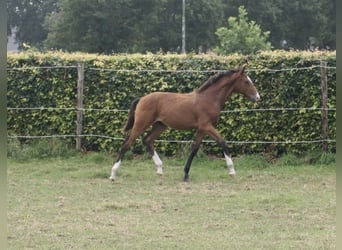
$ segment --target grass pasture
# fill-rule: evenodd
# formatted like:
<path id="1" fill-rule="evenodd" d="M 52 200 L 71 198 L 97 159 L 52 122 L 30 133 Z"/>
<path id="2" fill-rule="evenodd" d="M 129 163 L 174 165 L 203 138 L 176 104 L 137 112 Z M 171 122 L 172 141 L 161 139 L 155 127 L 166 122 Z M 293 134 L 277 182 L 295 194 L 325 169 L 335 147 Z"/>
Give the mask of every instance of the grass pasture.
<path id="1" fill-rule="evenodd" d="M 184 160 L 162 157 L 165 166 L 163 179 L 156 176 L 153 161 L 145 157 L 123 161 L 116 183 L 108 182 L 112 161 L 110 157 L 95 153 L 89 155 L 21 161 L 8 160 L 8 249 L 336 249 L 336 179 L 335 164 L 298 165 L 269 163 L 257 157 L 246 157 L 234 160 L 238 176 L 234 180 L 228 176 L 223 159 L 195 158 L 190 173 L 190 182 L 186 183 L 182 181 Z"/>

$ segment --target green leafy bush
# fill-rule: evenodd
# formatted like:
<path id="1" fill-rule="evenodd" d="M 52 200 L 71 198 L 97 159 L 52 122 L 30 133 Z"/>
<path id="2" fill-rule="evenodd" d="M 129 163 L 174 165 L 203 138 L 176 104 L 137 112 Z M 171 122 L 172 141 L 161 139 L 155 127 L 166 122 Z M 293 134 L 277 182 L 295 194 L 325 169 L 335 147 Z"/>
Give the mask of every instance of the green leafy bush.
<path id="1" fill-rule="evenodd" d="M 263 32 L 258 24 L 253 21 L 249 21 L 247 16 L 247 12 L 244 6 L 240 6 L 238 10 L 239 14 L 238 20 L 236 17 L 228 17 L 228 27 L 221 27 L 217 29 L 216 34 L 220 42 L 220 46 L 215 49 L 216 52 L 224 55 L 233 53 L 250 54 L 254 53 L 260 50 L 268 50 L 272 48 L 271 43 L 267 41 L 270 31 Z"/>
<path id="2" fill-rule="evenodd" d="M 9 109 L 7 118 L 9 135 L 74 135 L 76 130 L 77 63 L 82 62 L 85 66 L 84 107 L 83 135 L 100 135 L 104 137 L 88 136 L 83 138 L 82 145 L 85 150 L 118 152 L 123 140 L 112 139 L 124 137 L 120 131 L 125 122 L 130 102 L 137 97 L 155 91 L 189 92 L 198 87 L 217 70 L 228 70 L 247 63 L 248 74 L 255 82 L 261 96 L 261 102 L 253 103 L 236 94 L 226 103 L 225 110 L 234 112 L 222 113 L 218 129 L 227 141 L 266 141 L 270 143 L 249 143 L 229 144 L 232 155 L 263 152 L 277 155 L 285 153 L 301 154 L 302 152 L 320 149 L 321 143 L 271 143 L 278 142 L 321 140 L 321 110 L 296 109 L 288 111 L 267 109 L 288 108 L 321 108 L 321 78 L 319 65 L 321 60 L 328 62 L 328 104 L 329 108 L 336 108 L 336 52 L 272 51 L 274 52 L 264 52 L 248 57 L 236 55 L 227 56 L 155 54 L 112 55 L 108 56 L 91 54 L 54 52 L 46 53 L 34 53 L 30 52 L 8 55 L 7 65 L 8 71 L 8 108 L 31 108 L 42 107 L 50 109 L 29 110 Z M 193 131 L 185 131 L 167 130 L 159 139 L 166 140 L 192 140 Z M 176 154 L 181 146 L 176 143 L 157 142 L 158 150 L 169 155 Z M 329 113 L 329 139 L 336 139 L 336 113 L 333 109 Z M 204 143 L 203 151 L 207 153 L 221 153 L 221 149 L 213 143 Z M 137 152 L 144 150 L 143 144 L 139 140 L 133 149 Z M 263 112 L 248 112 L 238 111 L 245 109 L 265 109 Z M 332 141 L 329 145 L 329 151 L 334 152 L 337 144 Z M 64 139 L 67 144 L 74 144 L 75 138 Z M 58 108 L 70 108 L 69 111 Z M 19 139 L 22 144 L 26 139 Z"/>

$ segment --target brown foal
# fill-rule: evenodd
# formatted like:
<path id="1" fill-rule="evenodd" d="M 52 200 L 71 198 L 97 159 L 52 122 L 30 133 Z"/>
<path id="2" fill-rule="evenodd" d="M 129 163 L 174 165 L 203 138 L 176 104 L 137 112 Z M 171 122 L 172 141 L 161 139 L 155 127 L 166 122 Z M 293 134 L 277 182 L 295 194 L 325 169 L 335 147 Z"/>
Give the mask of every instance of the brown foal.
<path id="1" fill-rule="evenodd" d="M 151 126 L 153 127 L 143 140 L 157 167 L 157 175 L 163 175 L 163 164 L 154 148 L 153 143 L 165 129 L 169 128 L 181 130 L 192 129 L 196 130 L 195 138 L 192 145 L 192 149 L 184 168 L 184 180 L 188 181 L 191 163 L 199 148 L 201 142 L 206 134 L 214 139 L 222 148 L 230 175 L 233 176 L 236 174 L 232 160 L 229 156 L 227 144 L 215 128 L 218 122 L 220 112 L 228 98 L 234 93 L 239 93 L 244 95 L 253 101 L 258 101 L 260 98 L 259 94 L 252 81 L 245 72 L 245 67 L 239 67 L 237 69 L 217 74 L 211 77 L 197 89 L 190 93 L 185 94 L 165 92 L 157 92 L 151 93 L 143 97 L 135 99 L 132 103 L 129 111 L 127 123 L 123 129 L 123 132 L 131 131 L 128 137 L 123 144 L 117 159 L 112 168 L 110 179 L 114 181 L 124 155 L 134 142 L 141 135 Z"/>

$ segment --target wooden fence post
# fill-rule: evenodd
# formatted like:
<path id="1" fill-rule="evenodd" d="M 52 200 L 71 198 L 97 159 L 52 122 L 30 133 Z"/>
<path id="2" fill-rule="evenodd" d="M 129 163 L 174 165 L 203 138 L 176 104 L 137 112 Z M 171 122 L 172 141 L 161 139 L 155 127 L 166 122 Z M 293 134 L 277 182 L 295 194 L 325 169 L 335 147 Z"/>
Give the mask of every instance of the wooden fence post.
<path id="1" fill-rule="evenodd" d="M 327 77 L 327 72 L 326 68 L 327 66 L 327 62 L 323 61 L 321 61 L 321 68 L 320 66 L 321 74 L 321 79 L 322 99 L 322 140 L 323 138 L 322 149 L 324 152 L 328 151 L 328 142 L 327 144 L 328 136 L 328 104 L 327 106 L 328 96 Z"/>
<path id="2" fill-rule="evenodd" d="M 84 77 L 84 64 L 82 63 L 78 63 L 77 69 L 78 73 L 77 86 L 77 111 L 76 140 L 76 150 L 80 151 L 81 150 L 82 132 L 83 110 L 83 97 Z"/>

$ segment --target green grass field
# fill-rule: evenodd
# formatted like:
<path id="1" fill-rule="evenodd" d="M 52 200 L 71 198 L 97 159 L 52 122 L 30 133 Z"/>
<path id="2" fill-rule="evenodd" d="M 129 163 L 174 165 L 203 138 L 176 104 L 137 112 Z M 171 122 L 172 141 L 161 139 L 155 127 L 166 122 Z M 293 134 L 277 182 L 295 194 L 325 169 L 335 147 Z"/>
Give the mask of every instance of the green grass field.
<path id="1" fill-rule="evenodd" d="M 184 160 L 161 157 L 165 165 L 163 179 L 156 175 L 153 161 L 145 156 L 123 161 L 116 183 L 111 183 L 108 179 L 113 160 L 105 155 L 93 153 L 88 155 L 23 161 L 8 160 L 8 249 L 311 249 L 336 249 L 336 173 L 335 164 L 291 165 L 291 161 L 268 162 L 257 155 L 234 160 L 238 176 L 234 179 L 230 178 L 223 159 L 213 159 L 205 157 L 195 158 L 190 173 L 190 182 L 182 182 Z"/>

